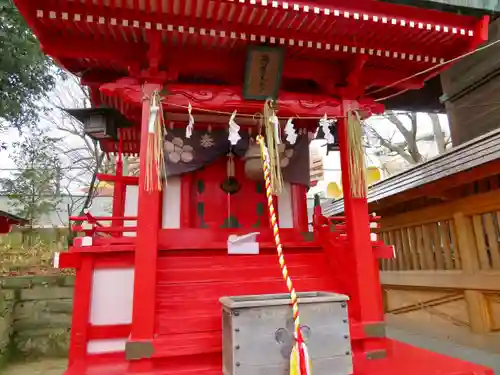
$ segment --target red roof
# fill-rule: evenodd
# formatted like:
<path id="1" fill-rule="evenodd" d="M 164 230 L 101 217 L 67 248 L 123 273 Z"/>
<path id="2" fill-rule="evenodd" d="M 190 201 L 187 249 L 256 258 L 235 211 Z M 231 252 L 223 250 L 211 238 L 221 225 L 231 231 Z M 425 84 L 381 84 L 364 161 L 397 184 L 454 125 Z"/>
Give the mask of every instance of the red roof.
<path id="1" fill-rule="evenodd" d="M 408 90 L 421 88 L 426 80 L 440 72 L 436 69 L 409 79 L 404 79 L 472 50 L 487 39 L 488 18 L 480 18 L 370 0 L 325 0 L 307 1 L 237 0 L 15 0 L 16 4 L 39 39 L 43 50 L 68 70 L 82 77 L 82 82 L 89 86 L 93 105 L 114 107 L 138 125 L 141 117 L 142 83 L 153 78 L 168 82 L 168 99 L 164 103 L 166 111 L 186 114 L 186 105 L 193 103 L 194 113 L 198 115 L 197 108 L 214 111 L 225 111 L 251 115 L 263 109 L 261 102 L 243 100 L 242 91 L 248 47 L 262 44 L 284 48 L 285 54 L 279 98 L 279 115 L 299 117 L 306 127 L 317 124 L 311 117 L 338 116 L 341 110 L 340 98 L 357 100 L 343 105 L 373 113 L 379 113 L 383 108 L 376 100 Z M 139 153 L 140 129 L 132 128 L 123 132 L 125 154 Z M 108 152 L 114 152 L 118 146 L 112 141 L 101 141 L 101 147 Z"/>
<path id="2" fill-rule="evenodd" d="M 10 232 L 12 225 L 24 225 L 28 223 L 28 220 L 22 218 L 4 211 L 0 211 L 0 234 L 5 234 Z"/>
<path id="3" fill-rule="evenodd" d="M 362 80 L 365 90 L 383 86 L 471 50 L 486 39 L 488 20 L 371 0 L 351 1 L 342 0 L 290 1 L 252 0 L 92 0 L 51 0 L 40 2 L 28 0 L 15 0 L 18 6 L 39 38 L 44 50 L 72 72 L 82 74 L 88 83 L 105 82 L 111 78 L 136 73 L 148 65 L 149 46 L 154 38 L 161 39 L 158 65 L 177 77 L 195 75 L 239 83 L 244 67 L 246 47 L 251 44 L 266 43 L 287 48 L 283 79 L 310 78 L 334 95 L 336 85 L 355 79 Z M 420 87 L 425 75 L 398 85 L 393 90 Z M 363 74 L 357 78 L 355 65 L 363 64 Z"/>

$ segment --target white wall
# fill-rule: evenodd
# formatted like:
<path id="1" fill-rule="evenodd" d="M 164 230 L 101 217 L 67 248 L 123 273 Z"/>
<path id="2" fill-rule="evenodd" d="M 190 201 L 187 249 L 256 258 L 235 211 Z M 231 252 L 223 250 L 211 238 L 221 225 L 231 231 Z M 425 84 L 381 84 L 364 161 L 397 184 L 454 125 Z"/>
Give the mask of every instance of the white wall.
<path id="1" fill-rule="evenodd" d="M 90 324 L 97 326 L 110 326 L 130 324 L 132 321 L 133 301 L 134 279 L 134 268 L 112 268 L 110 269 L 97 269 L 93 271 L 90 310 Z M 87 352 L 90 354 L 97 354 L 119 352 L 124 351 L 127 340 L 127 336 L 122 338 L 89 340 L 87 344 Z"/>

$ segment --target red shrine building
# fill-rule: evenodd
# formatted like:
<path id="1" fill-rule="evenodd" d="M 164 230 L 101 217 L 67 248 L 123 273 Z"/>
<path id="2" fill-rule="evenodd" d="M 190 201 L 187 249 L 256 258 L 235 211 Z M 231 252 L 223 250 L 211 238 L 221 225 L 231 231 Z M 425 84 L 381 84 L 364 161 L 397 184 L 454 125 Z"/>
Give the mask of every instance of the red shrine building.
<path id="1" fill-rule="evenodd" d="M 377 259 L 392 256 L 392 251 L 370 233 L 378 218 L 369 217 L 364 189 L 354 146 L 361 138 L 359 122 L 370 115 L 384 112 L 384 100 L 423 87 L 424 82 L 439 73 L 449 61 L 472 50 L 487 39 L 488 19 L 374 1 L 316 0 L 284 1 L 256 0 L 14 0 L 18 8 L 37 37 L 44 52 L 88 86 L 94 109 L 69 111 L 85 123 L 87 133 L 99 142 L 102 151 L 118 155 L 117 175 L 99 175 L 100 180 L 114 183 L 113 212 L 111 217 L 76 216 L 73 229 L 84 236 L 75 239 L 69 250 L 55 258 L 57 266 L 77 269 L 68 371 L 66 375 L 180 374 L 235 375 L 282 374 L 286 365 L 285 328 L 268 323 L 279 314 L 262 312 L 274 303 L 260 306 L 249 331 L 235 324 L 244 308 L 237 296 L 266 296 L 289 291 L 279 268 L 269 215 L 275 213 L 289 273 L 304 305 L 302 324 L 310 324 L 309 350 L 315 375 L 343 374 L 489 374 L 487 369 L 396 342 L 386 337 Z M 311 233 L 308 229 L 306 194 L 309 182 L 308 144 L 319 128 L 330 145 L 335 142 L 341 154 L 345 218 L 325 218 L 317 206 Z M 275 154 L 283 184 L 279 194 L 267 200 L 259 151 L 254 152 L 256 135 L 263 133 L 281 137 Z M 122 175 L 122 156 L 140 156 L 139 177 Z M 323 295 L 337 295 L 329 301 L 336 306 L 309 310 L 306 299 L 322 302 Z M 250 234 L 251 247 L 232 246 L 231 238 Z M 221 297 L 231 297 L 242 310 L 227 312 L 232 306 L 221 306 Z M 321 329 L 312 326 L 319 318 L 314 311 L 328 312 Z M 342 319 L 335 311 L 346 311 Z"/>
<path id="2" fill-rule="evenodd" d="M 0 234 L 5 234 L 9 233 L 12 229 L 12 226 L 17 225 L 25 225 L 29 222 L 27 220 L 17 216 L 4 211 L 0 211 Z"/>

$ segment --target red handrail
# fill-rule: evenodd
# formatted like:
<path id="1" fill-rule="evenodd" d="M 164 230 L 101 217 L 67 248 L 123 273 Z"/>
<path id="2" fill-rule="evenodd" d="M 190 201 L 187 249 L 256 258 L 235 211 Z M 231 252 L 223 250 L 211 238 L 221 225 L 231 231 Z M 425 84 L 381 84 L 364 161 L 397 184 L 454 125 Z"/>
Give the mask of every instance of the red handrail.
<path id="1" fill-rule="evenodd" d="M 91 217 L 95 220 L 108 221 L 116 220 L 125 221 L 136 221 L 137 217 L 128 216 L 122 217 L 117 217 L 113 216 L 105 217 L 100 216 L 98 217 Z M 88 216 L 70 216 L 70 220 L 75 221 L 84 221 L 88 220 Z"/>
<path id="2" fill-rule="evenodd" d="M 105 227 L 100 227 L 89 229 L 85 229 L 81 226 L 73 226 L 72 229 L 76 232 L 86 232 L 93 233 L 91 232 L 100 233 L 114 233 L 133 232 L 137 231 L 137 227 Z"/>

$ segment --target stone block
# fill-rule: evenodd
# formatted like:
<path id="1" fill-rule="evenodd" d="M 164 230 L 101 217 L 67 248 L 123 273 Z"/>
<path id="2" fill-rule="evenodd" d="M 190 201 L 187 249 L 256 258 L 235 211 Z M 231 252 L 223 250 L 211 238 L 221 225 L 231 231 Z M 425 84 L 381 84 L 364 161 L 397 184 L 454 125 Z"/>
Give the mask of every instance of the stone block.
<path id="1" fill-rule="evenodd" d="M 31 278 L 31 282 L 32 286 L 43 286 L 48 287 L 55 286 L 57 285 L 58 277 L 56 276 L 32 276 Z"/>
<path id="2" fill-rule="evenodd" d="M 13 317 L 12 308 L 6 308 L 0 312 L 0 367 L 7 361 L 9 354 L 11 339 L 13 331 L 12 323 Z"/>
<path id="3" fill-rule="evenodd" d="M 74 286 L 74 276 L 66 275 L 59 275 L 55 276 L 28 276 L 4 277 L 0 279 L 3 289 L 21 289 L 30 288 L 36 286 L 43 286 L 47 287 L 56 286 Z"/>
<path id="4" fill-rule="evenodd" d="M 68 299 L 72 299 L 73 295 L 73 288 L 67 287 L 53 287 L 47 288 L 40 286 L 36 286 L 30 289 L 25 289 L 21 290 L 20 299 L 21 301 L 40 300 L 47 300 Z"/>
<path id="5" fill-rule="evenodd" d="M 62 357 L 67 356 L 69 344 L 73 298 L 74 276 L 58 275 L 60 276 L 43 276 L 11 277 L 0 279 L 1 286 L 0 291 L 0 363 L 10 357 L 35 358 L 41 356 Z"/>
<path id="6" fill-rule="evenodd" d="M 70 332 L 70 328 L 46 328 L 48 327 L 43 328 L 34 330 L 26 330 L 14 333 L 19 338 L 25 339 L 29 337 L 37 337 L 35 338 L 46 337 L 56 335 L 62 335 Z"/>
<path id="7" fill-rule="evenodd" d="M 43 331 L 37 330 L 34 331 L 26 330 L 13 336 L 13 346 L 18 353 L 27 358 L 48 357 L 67 357 L 69 346 L 70 333 L 68 329 L 44 329 Z M 41 334 L 42 331 L 45 334 Z"/>
<path id="8" fill-rule="evenodd" d="M 62 299 L 60 300 L 50 300 L 45 302 L 45 307 L 47 312 L 72 314 L 73 308 L 73 300 L 71 299 Z"/>
<path id="9" fill-rule="evenodd" d="M 3 300 L 6 301 L 11 301 L 15 299 L 16 298 L 16 294 L 14 290 L 0 290 L 0 295 L 3 296 Z M 2 300 L 2 297 L 0 297 L 0 300 Z"/>
<path id="10" fill-rule="evenodd" d="M 7 314 L 4 316 L 0 316 L 0 351 L 7 346 L 10 340 L 10 337 L 12 333 L 12 316 L 11 314 Z"/>
<path id="11" fill-rule="evenodd" d="M 67 314 L 53 313 L 39 313 L 35 315 L 24 319 L 18 319 L 14 320 L 14 332 L 22 332 L 28 330 L 34 330 L 48 328 L 61 328 L 68 329 L 71 325 L 71 315 Z"/>
<path id="12" fill-rule="evenodd" d="M 3 312 L 8 309 L 10 308 L 11 309 L 13 305 L 13 301 L 3 298 L 2 294 L 0 294 L 0 316 L 2 316 Z"/>
<path id="13" fill-rule="evenodd" d="M 30 277 L 23 277 L 19 276 L 21 277 L 4 277 L 1 279 L 1 283 L 2 289 L 14 289 L 31 288 L 32 284 L 32 278 Z"/>
<path id="14" fill-rule="evenodd" d="M 43 311 L 42 304 L 43 301 L 22 301 L 24 302 L 19 302 L 15 304 L 14 313 L 15 319 L 36 319 L 37 313 Z"/>
<path id="15" fill-rule="evenodd" d="M 74 287 L 75 283 L 75 277 L 73 276 L 59 276 L 61 285 L 60 283 L 59 285 L 64 286 Z"/>
<path id="16" fill-rule="evenodd" d="M 62 299 L 60 300 L 38 300 L 26 301 L 18 302 L 15 306 L 14 312 L 15 318 L 19 320 L 24 319 L 36 319 L 40 314 L 47 313 L 55 313 L 72 314 L 72 309 L 73 301 L 70 299 Z"/>

